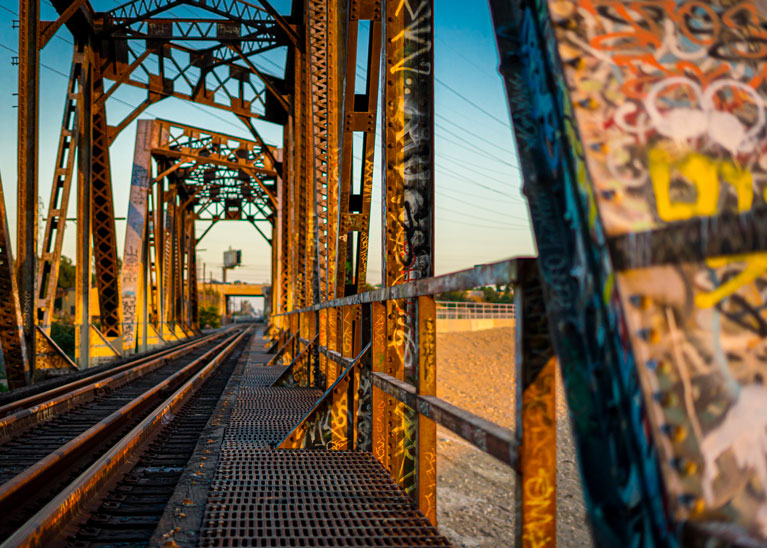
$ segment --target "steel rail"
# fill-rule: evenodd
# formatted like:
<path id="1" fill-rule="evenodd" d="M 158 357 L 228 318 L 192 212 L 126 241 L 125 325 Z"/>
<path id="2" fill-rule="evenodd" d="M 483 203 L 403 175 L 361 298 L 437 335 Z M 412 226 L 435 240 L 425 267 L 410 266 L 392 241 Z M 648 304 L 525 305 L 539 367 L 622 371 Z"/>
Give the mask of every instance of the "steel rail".
<path id="1" fill-rule="evenodd" d="M 163 394 L 175 389 L 202 368 L 205 363 L 215 359 L 234 342 L 239 340 L 248 330 L 244 329 L 233 334 L 215 347 L 201 356 L 97 423 L 86 431 L 51 453 L 0 487 L 0 513 L 6 514 L 17 504 L 37 494 L 38 489 L 48 481 L 53 480 L 88 450 L 98 446 L 104 439 L 125 426 L 138 414 L 145 410 L 151 404 L 161 399 Z"/>
<path id="2" fill-rule="evenodd" d="M 19 400 L 0 408 L 0 412 L 17 409 L 14 413 L 0 418 L 0 444 L 4 443 L 20 432 L 63 413 L 81 404 L 92 400 L 107 389 L 115 389 L 160 367 L 216 339 L 226 335 L 231 330 L 226 330 L 196 340 L 182 346 L 177 346 L 172 349 L 125 364 L 90 377 L 73 382 L 40 394 Z"/>
<path id="3" fill-rule="evenodd" d="M 248 332 L 247 328 L 230 337 L 215 348 L 193 363 L 208 361 L 205 365 L 189 378 L 126 435 L 115 444 L 101 457 L 27 521 L 10 537 L 1 546 L 2 548 L 19 547 L 47 547 L 55 543 L 61 530 L 67 527 L 94 498 L 123 468 L 126 463 L 139 452 L 144 445 L 188 398 L 192 396 L 236 347 Z M 151 390 L 155 393 L 161 392 L 169 380 Z M 192 368 L 192 363 L 185 370 Z"/>
<path id="4" fill-rule="evenodd" d="M 49 390 L 25 397 L 0 406 L 0 417 L 4 417 L 16 412 L 20 409 L 25 409 L 37 404 L 50 400 L 58 396 L 99 380 L 106 378 L 114 374 L 150 361 L 164 357 L 170 354 L 176 354 L 181 350 L 190 350 L 198 347 L 202 344 L 226 334 L 229 330 L 224 330 L 189 341 L 185 341 L 170 348 L 165 348 L 149 355 L 144 355 L 119 365 L 53 388 Z"/>

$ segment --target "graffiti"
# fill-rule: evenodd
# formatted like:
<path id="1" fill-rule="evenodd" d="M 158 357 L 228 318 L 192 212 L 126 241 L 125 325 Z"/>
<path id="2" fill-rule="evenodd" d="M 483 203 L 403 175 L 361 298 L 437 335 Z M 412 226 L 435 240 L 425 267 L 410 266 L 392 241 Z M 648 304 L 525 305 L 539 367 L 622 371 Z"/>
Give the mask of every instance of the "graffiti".
<path id="1" fill-rule="evenodd" d="M 528 547 L 550 546 L 556 535 L 555 517 L 556 513 L 556 428 L 554 382 L 556 360 L 552 357 L 543 369 L 539 371 L 535 380 L 523 391 L 522 414 L 522 456 L 521 463 L 522 485 L 523 546 Z"/>
<path id="2" fill-rule="evenodd" d="M 357 384 L 357 407 L 356 414 L 357 418 L 356 429 L 356 449 L 364 451 L 372 451 L 373 429 L 373 422 L 372 415 L 373 411 L 372 384 L 369 364 L 354 376 Z"/>
<path id="3" fill-rule="evenodd" d="M 390 454 L 394 455 L 397 468 L 393 471 L 395 480 L 411 497 L 415 494 L 417 485 L 416 470 L 416 449 L 417 418 L 417 412 L 399 401 L 394 405 L 393 422 L 390 426 L 393 438 L 401 442 L 390 448 Z"/>
<path id="4" fill-rule="evenodd" d="M 606 252 L 606 243 L 586 162 L 591 150 L 581 144 L 578 125 L 562 72 L 548 6 L 542 2 L 509 2 L 492 0 L 501 59 L 501 71 L 505 78 L 524 175 L 524 192 L 529 200 L 531 215 L 538 243 L 540 268 L 554 343 L 560 362 L 582 467 L 586 500 L 590 510 L 592 529 L 596 543 L 674 546 L 659 493 L 658 463 L 654 448 L 647 439 L 645 421 L 638 391 L 638 382 L 612 270 Z M 557 2 L 551 9 L 565 8 L 570 2 Z M 620 516 L 610 510 L 621 506 Z M 615 410 L 618 405 L 626 417 Z"/>
<path id="5" fill-rule="evenodd" d="M 669 534 L 668 518 L 702 520 L 725 515 L 752 533 L 767 534 L 767 448 L 762 437 L 764 410 L 759 395 L 766 389 L 767 263 L 764 253 L 725 255 L 734 246 L 718 236 L 723 253 L 666 266 L 639 261 L 644 268 L 614 272 L 606 243 L 639 232 L 657 231 L 650 250 L 633 248 L 640 256 L 673 258 L 672 250 L 680 241 L 662 230 L 674 223 L 720 216 L 756 211 L 767 203 L 767 146 L 765 116 L 767 34 L 764 13 L 754 1 L 713 2 L 685 1 L 552 0 L 511 2 L 515 9 L 497 27 L 504 74 L 525 173 L 525 184 L 538 243 L 550 314 L 581 455 L 614 453 L 622 490 L 612 492 L 588 465 L 583 470 L 596 538 L 669 546 L 678 540 Z M 600 522 L 600 505 L 620 499 L 631 520 Z M 609 418 L 610 409 L 588 401 L 591 390 L 618 405 L 629 420 L 623 425 Z M 643 492 L 640 504 L 625 495 Z M 730 241 L 739 239 L 737 228 L 729 233 Z"/>
<path id="6" fill-rule="evenodd" d="M 669 222 L 748 211 L 765 203 L 767 187 L 765 125 L 765 18 L 750 1 L 702 3 L 693 1 L 665 2 L 654 8 L 642 3 L 601 0 L 593 3 L 559 2 L 551 12 L 564 74 L 579 133 L 573 137 L 587 152 L 590 180 L 606 236 L 658 228 Z M 676 519 L 704 519 L 724 510 L 747 529 L 767 534 L 767 450 L 756 427 L 763 413 L 757 394 L 763 393 L 767 359 L 762 333 L 767 265 L 763 253 L 713 258 L 672 268 L 654 267 L 618 274 L 617 285 L 640 306 L 624 302 L 631 345 L 638 359 L 641 384 L 657 448 L 669 464 L 661 466 L 667 497 Z M 750 414 L 753 422 L 746 426 L 737 422 Z M 751 480 L 750 489 L 736 487 Z"/>
<path id="7" fill-rule="evenodd" d="M 121 271 L 121 285 L 123 313 L 123 349 L 128 352 L 134 352 L 136 344 L 136 332 L 139 312 L 137 309 L 144 240 L 144 233 L 147 221 L 148 203 L 148 193 L 150 186 L 151 150 L 154 140 L 152 120 L 139 120 L 138 125 L 131 181 L 130 200 L 127 221 L 123 263 Z"/>

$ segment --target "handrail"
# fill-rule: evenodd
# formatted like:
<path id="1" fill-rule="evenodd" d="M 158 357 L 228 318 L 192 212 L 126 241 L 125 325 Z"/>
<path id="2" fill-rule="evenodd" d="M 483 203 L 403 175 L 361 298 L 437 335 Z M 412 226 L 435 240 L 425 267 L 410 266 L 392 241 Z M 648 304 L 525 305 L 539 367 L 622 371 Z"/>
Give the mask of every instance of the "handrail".
<path id="1" fill-rule="evenodd" d="M 426 396 L 418 395 L 414 386 L 381 372 L 372 372 L 373 387 L 374 386 L 426 417 L 454 432 L 473 445 L 503 462 L 519 473 L 518 460 L 519 443 L 515 433 L 435 396 Z"/>
<path id="2" fill-rule="evenodd" d="M 410 299 L 422 296 L 429 296 L 446 292 L 464 290 L 482 286 L 515 283 L 517 279 L 519 262 L 530 258 L 518 257 L 494 263 L 490 263 L 461 271 L 386 287 L 333 300 L 319 303 L 311 306 L 279 314 L 273 314 L 272 317 L 280 317 L 332 308 L 401 299 Z"/>

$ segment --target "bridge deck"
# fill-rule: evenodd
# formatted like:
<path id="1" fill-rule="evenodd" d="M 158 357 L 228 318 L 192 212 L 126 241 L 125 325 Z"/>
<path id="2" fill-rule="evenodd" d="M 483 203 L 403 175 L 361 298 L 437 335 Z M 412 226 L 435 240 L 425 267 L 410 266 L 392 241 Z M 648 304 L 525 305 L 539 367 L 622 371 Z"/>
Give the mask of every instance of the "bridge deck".
<path id="1" fill-rule="evenodd" d="M 269 386 L 285 368 L 263 366 L 271 356 L 260 352 L 259 337 L 255 338 L 225 433 L 217 466 L 209 492 L 199 543 L 200 547 L 290 546 L 449 546 L 448 542 L 429 523 L 370 453 L 354 451 L 279 450 L 274 448 L 300 420 L 321 395 L 320 390 Z"/>

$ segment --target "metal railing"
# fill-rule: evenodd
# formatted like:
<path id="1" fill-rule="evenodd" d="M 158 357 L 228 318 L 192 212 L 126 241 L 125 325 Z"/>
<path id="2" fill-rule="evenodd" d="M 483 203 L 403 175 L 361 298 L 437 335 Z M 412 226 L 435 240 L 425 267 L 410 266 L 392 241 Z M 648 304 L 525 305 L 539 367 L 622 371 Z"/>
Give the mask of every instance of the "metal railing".
<path id="1" fill-rule="evenodd" d="M 436 317 L 438 320 L 449 319 L 515 319 L 515 314 L 514 304 L 510 303 L 459 302 L 447 301 L 436 301 Z"/>
<path id="2" fill-rule="evenodd" d="M 280 444 L 279 448 L 292 448 L 371 451 L 432 523 L 436 523 L 436 424 L 441 425 L 512 468 L 520 477 L 521 483 L 546 481 L 546 491 L 532 504 L 517 493 L 516 503 L 522 506 L 522 523 L 533 524 L 541 516 L 546 516 L 546 535 L 553 535 L 556 512 L 555 482 L 556 478 L 556 427 L 554 377 L 555 358 L 550 344 L 542 349 L 536 343 L 549 335 L 535 260 L 520 258 L 479 266 L 472 269 L 395 285 L 320 303 L 272 316 L 277 352 L 267 365 L 285 364 L 289 366 L 275 386 L 311 386 L 323 389 L 326 393 Z M 517 430 L 511 431 L 436 396 L 436 322 L 438 306 L 432 295 L 487 285 L 513 283 L 520 312 L 516 348 L 517 378 L 522 378 L 516 397 L 527 405 L 518 405 Z M 486 306 L 513 318 L 514 305 Z M 511 377 L 498 382 L 514 382 Z"/>

